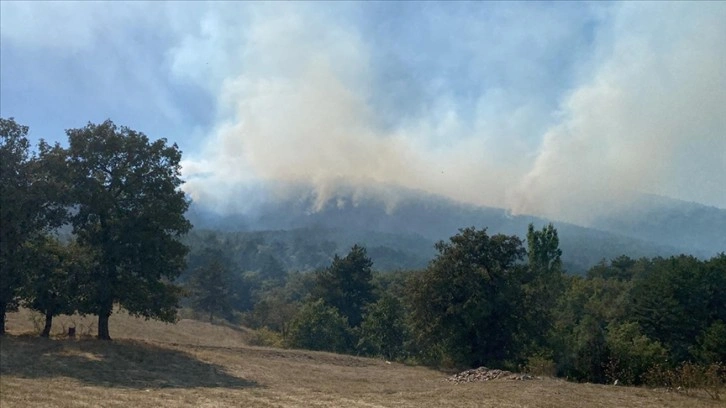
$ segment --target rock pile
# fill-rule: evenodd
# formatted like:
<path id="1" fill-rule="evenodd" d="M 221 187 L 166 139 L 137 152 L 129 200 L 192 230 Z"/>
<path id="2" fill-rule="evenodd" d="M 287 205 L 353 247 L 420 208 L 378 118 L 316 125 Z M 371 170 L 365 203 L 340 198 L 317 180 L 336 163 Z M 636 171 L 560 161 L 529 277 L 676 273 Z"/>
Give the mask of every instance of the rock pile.
<path id="1" fill-rule="evenodd" d="M 513 373 L 508 371 L 496 369 L 490 369 L 486 367 L 479 367 L 479 368 L 467 370 L 451 376 L 447 378 L 447 381 L 459 384 L 461 383 L 480 382 L 498 379 L 517 380 L 532 380 L 536 378 L 530 374 Z"/>

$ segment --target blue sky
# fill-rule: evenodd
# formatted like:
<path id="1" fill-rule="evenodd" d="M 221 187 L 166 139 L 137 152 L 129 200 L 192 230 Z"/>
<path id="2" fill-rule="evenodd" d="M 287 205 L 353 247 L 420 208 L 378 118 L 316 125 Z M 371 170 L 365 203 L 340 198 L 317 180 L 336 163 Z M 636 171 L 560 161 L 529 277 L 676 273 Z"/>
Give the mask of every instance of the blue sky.
<path id="1" fill-rule="evenodd" d="M 400 186 L 448 196 L 457 200 L 586 223 L 592 215 L 627 206 L 638 192 L 654 193 L 726 208 L 726 114 L 726 27 L 726 3 L 516 3 L 382 2 L 378 3 L 106 2 L 1 2 L 0 7 L 0 114 L 30 126 L 33 137 L 63 142 L 65 129 L 111 118 L 115 122 L 179 144 L 184 152 L 185 188 L 197 202 L 228 210 L 244 210 L 264 197 L 290 195 L 286 185 L 310 184 L 321 204 L 346 186 L 357 196 L 377 185 Z M 398 197 L 381 193 L 382 200 L 393 206 Z"/>

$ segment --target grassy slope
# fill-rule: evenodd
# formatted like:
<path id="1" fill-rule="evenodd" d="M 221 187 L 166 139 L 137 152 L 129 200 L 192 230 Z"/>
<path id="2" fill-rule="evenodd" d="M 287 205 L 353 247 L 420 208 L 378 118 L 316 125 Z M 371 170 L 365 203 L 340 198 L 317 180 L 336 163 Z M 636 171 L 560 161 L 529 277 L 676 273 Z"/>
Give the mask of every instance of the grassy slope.
<path id="1" fill-rule="evenodd" d="M 22 407 L 76 406 L 141 407 L 231 407 L 248 406 L 273 407 L 637 407 L 723 407 L 724 404 L 701 397 L 689 397 L 657 390 L 572 383 L 549 379 L 538 381 L 499 381 L 456 385 L 444 381 L 446 374 L 430 369 L 387 363 L 380 360 L 305 351 L 274 349 L 248 346 L 244 340 L 250 335 L 244 331 L 185 319 L 175 325 L 139 320 L 118 313 L 111 318 L 112 343 L 88 339 L 68 340 L 57 337 L 48 341 L 28 335 L 34 328 L 28 311 L 8 315 L 9 336 L 0 339 L 0 404 L 1 408 Z M 92 319 L 75 318 L 76 326 L 86 331 Z M 56 331 L 69 324 L 70 318 L 58 318 Z"/>

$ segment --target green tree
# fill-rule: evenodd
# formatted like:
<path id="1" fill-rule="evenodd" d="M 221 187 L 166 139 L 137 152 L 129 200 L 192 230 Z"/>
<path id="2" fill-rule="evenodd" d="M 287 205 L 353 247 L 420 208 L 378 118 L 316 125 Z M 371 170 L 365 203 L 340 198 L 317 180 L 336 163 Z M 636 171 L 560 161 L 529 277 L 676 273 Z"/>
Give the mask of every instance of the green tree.
<path id="1" fill-rule="evenodd" d="M 527 252 L 528 260 L 528 267 L 525 271 L 523 281 L 524 296 L 523 301 L 526 318 L 521 320 L 522 327 L 518 334 L 521 343 L 525 343 L 525 354 L 531 355 L 546 352 L 553 325 L 553 312 L 560 297 L 564 290 L 564 278 L 561 260 L 562 252 L 559 247 L 559 240 L 557 230 L 550 224 L 538 231 L 531 223 L 528 227 L 527 240 L 528 248 Z"/>
<path id="2" fill-rule="evenodd" d="M 693 348 L 691 352 L 699 362 L 706 365 L 716 363 L 726 363 L 726 323 L 720 320 L 717 320 L 706 328 L 698 338 L 697 343 Z"/>
<path id="3" fill-rule="evenodd" d="M 705 294 L 708 299 L 706 307 L 709 312 L 707 318 L 711 324 L 717 321 L 726 322 L 726 253 L 722 252 L 709 260 L 705 263 L 705 267 L 703 280 L 705 281 L 704 290 Z"/>
<path id="4" fill-rule="evenodd" d="M 316 277 L 317 284 L 314 293 L 315 297 L 322 299 L 329 305 L 336 308 L 346 318 L 352 327 L 358 327 L 362 321 L 365 307 L 374 300 L 374 287 L 372 283 L 372 262 L 368 256 L 364 247 L 355 244 L 344 258 L 335 255 L 332 264 L 327 268 L 319 272 Z"/>
<path id="5" fill-rule="evenodd" d="M 288 340 L 290 346 L 312 350 L 321 350 L 337 352 L 346 352 L 350 350 L 350 328 L 346 317 L 341 315 L 337 309 L 326 304 L 322 299 L 305 303 L 301 308 L 291 324 Z"/>
<path id="6" fill-rule="evenodd" d="M 56 176 L 62 173 L 51 164 L 58 164 L 58 148 L 51 148 L 42 141 L 40 145 L 41 156 L 32 155 L 27 137 L 29 127 L 20 125 L 13 119 L 0 118 L 0 336 L 5 332 L 5 315 L 7 311 L 13 310 L 18 306 L 19 291 L 24 284 L 25 262 L 27 258 L 25 243 L 30 239 L 60 225 L 64 220 L 65 210 L 58 200 L 61 189 L 57 189 Z"/>
<path id="7" fill-rule="evenodd" d="M 229 288 L 227 283 L 228 279 L 229 271 L 219 259 L 211 259 L 208 264 L 200 267 L 195 270 L 191 280 L 192 302 L 195 309 L 209 314 L 209 322 L 213 322 L 214 314 L 221 315 L 230 314 L 231 310 L 231 306 Z"/>
<path id="8" fill-rule="evenodd" d="M 519 264 L 525 254 L 521 240 L 515 236 L 495 235 L 490 238 L 485 229 L 479 230 L 472 228 L 463 229 L 448 242 L 441 241 L 435 246 L 439 253 L 426 271 L 414 278 L 410 286 L 410 304 L 414 333 L 417 342 L 430 353 L 441 353 L 442 357 L 458 365 L 477 366 L 487 364 L 501 364 L 515 352 L 514 335 L 517 329 L 519 319 L 523 317 L 519 302 L 521 291 Z"/>
<path id="9" fill-rule="evenodd" d="M 300 303 L 292 299 L 287 288 L 278 286 L 270 289 L 261 295 L 259 300 L 255 303 L 253 311 L 249 315 L 249 322 L 254 328 L 266 327 L 282 334 L 283 339 L 287 338 L 290 324 L 300 307 Z"/>
<path id="10" fill-rule="evenodd" d="M 389 294 L 384 294 L 376 303 L 370 304 L 360 327 L 360 337 L 357 348 L 359 352 L 370 355 L 382 356 L 390 361 L 404 356 L 404 348 L 407 338 L 407 329 L 405 319 L 404 305 L 399 299 Z"/>
<path id="11" fill-rule="evenodd" d="M 631 280 L 635 274 L 647 267 L 650 262 L 649 260 L 645 258 L 638 260 L 634 260 L 628 256 L 622 255 L 611 260 L 609 263 L 604 259 L 598 264 L 587 271 L 587 277 L 592 278 L 615 279 L 627 281 Z"/>
<path id="12" fill-rule="evenodd" d="M 29 150 L 29 142 L 27 138 L 28 127 L 17 124 L 13 118 L 8 119 L 0 118 L 0 219 L 2 223 L 0 227 L 0 335 L 5 333 L 5 313 L 17 308 L 18 291 L 22 285 L 22 246 L 32 231 L 34 214 L 32 207 L 28 205 L 31 201 L 31 176 L 29 170 L 30 155 Z"/>
<path id="13" fill-rule="evenodd" d="M 62 314 L 70 315 L 75 312 L 78 293 L 89 265 L 87 257 L 78 246 L 72 243 L 67 245 L 60 243 L 57 239 L 46 236 L 41 236 L 29 241 L 26 245 L 29 256 L 26 263 L 27 271 L 27 277 L 22 290 L 24 305 L 41 313 L 45 316 L 45 324 L 41 337 L 48 337 L 52 326 L 53 317 Z"/>
<path id="14" fill-rule="evenodd" d="M 628 323 L 612 324 L 608 327 L 606 342 L 610 356 L 608 368 L 609 381 L 618 380 L 624 384 L 640 384 L 643 380 L 643 375 L 651 368 L 666 361 L 668 351 L 657 341 L 651 340 L 640 331 L 637 323 L 629 322 Z"/>
<path id="15" fill-rule="evenodd" d="M 554 322 L 552 346 L 560 375 L 578 380 L 602 383 L 606 381 L 605 367 L 609 357 L 606 341 L 608 326 L 623 322 L 627 312 L 630 283 L 618 280 L 597 278 L 591 279 L 584 279 L 580 277 L 571 277 L 566 288 L 566 292 L 560 299 L 553 317 Z"/>
<path id="16" fill-rule="evenodd" d="M 631 316 L 640 326 L 646 336 L 663 344 L 670 352 L 672 361 L 684 361 L 693 359 L 691 352 L 696 344 L 696 339 L 716 320 L 726 314 L 726 289 L 726 272 L 713 267 L 718 264 L 718 258 L 709 262 L 704 262 L 694 257 L 682 255 L 666 259 L 658 258 L 653 260 L 652 267 L 634 276 L 629 307 Z"/>
<path id="17" fill-rule="evenodd" d="M 181 153 L 176 145 L 169 146 L 164 138 L 150 143 L 148 136 L 125 127 L 118 127 L 109 120 L 101 124 L 89 124 L 84 128 L 68 130 L 68 171 L 75 211 L 71 220 L 78 242 L 95 256 L 81 311 L 98 315 L 98 339 L 110 339 L 109 318 L 116 303 L 134 315 L 169 321 L 175 320 L 180 289 L 172 282 L 183 271 L 187 249 L 178 239 L 192 227 L 184 216 L 189 204 L 181 190 L 180 167 Z"/>
<path id="18" fill-rule="evenodd" d="M 260 267 L 260 274 L 263 279 L 270 282 L 271 286 L 277 286 L 284 283 L 286 272 L 282 264 L 275 256 L 268 252 L 264 252 L 259 255 L 258 263 Z"/>
<path id="19" fill-rule="evenodd" d="M 551 223 L 539 231 L 535 230 L 534 225 L 530 223 L 528 227 L 527 240 L 528 248 L 527 255 L 530 269 L 536 272 L 535 275 L 541 275 L 548 276 L 553 275 L 558 276 L 562 271 L 562 267 L 561 258 L 562 252 L 559 246 L 559 240 L 557 231 Z"/>

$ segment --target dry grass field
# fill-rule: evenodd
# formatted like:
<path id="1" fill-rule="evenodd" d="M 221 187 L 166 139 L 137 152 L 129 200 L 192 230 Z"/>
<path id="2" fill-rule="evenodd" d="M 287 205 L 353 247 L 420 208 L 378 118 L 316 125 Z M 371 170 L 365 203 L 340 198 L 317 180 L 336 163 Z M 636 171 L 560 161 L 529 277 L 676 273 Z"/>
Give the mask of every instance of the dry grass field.
<path id="1" fill-rule="evenodd" d="M 184 319 L 175 325 L 136 319 L 120 313 L 111 317 L 111 342 L 102 342 L 82 336 L 74 341 L 62 337 L 59 331 L 74 321 L 79 330 L 88 332 L 94 319 L 61 317 L 55 322 L 56 334 L 49 340 L 35 337 L 31 312 L 23 311 L 8 315 L 8 335 L 0 340 L 0 407 L 267 407 L 633 407 L 725 407 L 724 401 L 714 401 L 705 396 L 686 396 L 663 390 L 572 383 L 551 379 L 527 381 L 499 380 L 481 383 L 455 384 L 445 381 L 447 374 L 431 369 L 388 363 L 384 361 L 325 353 L 248 346 L 249 331 Z"/>

